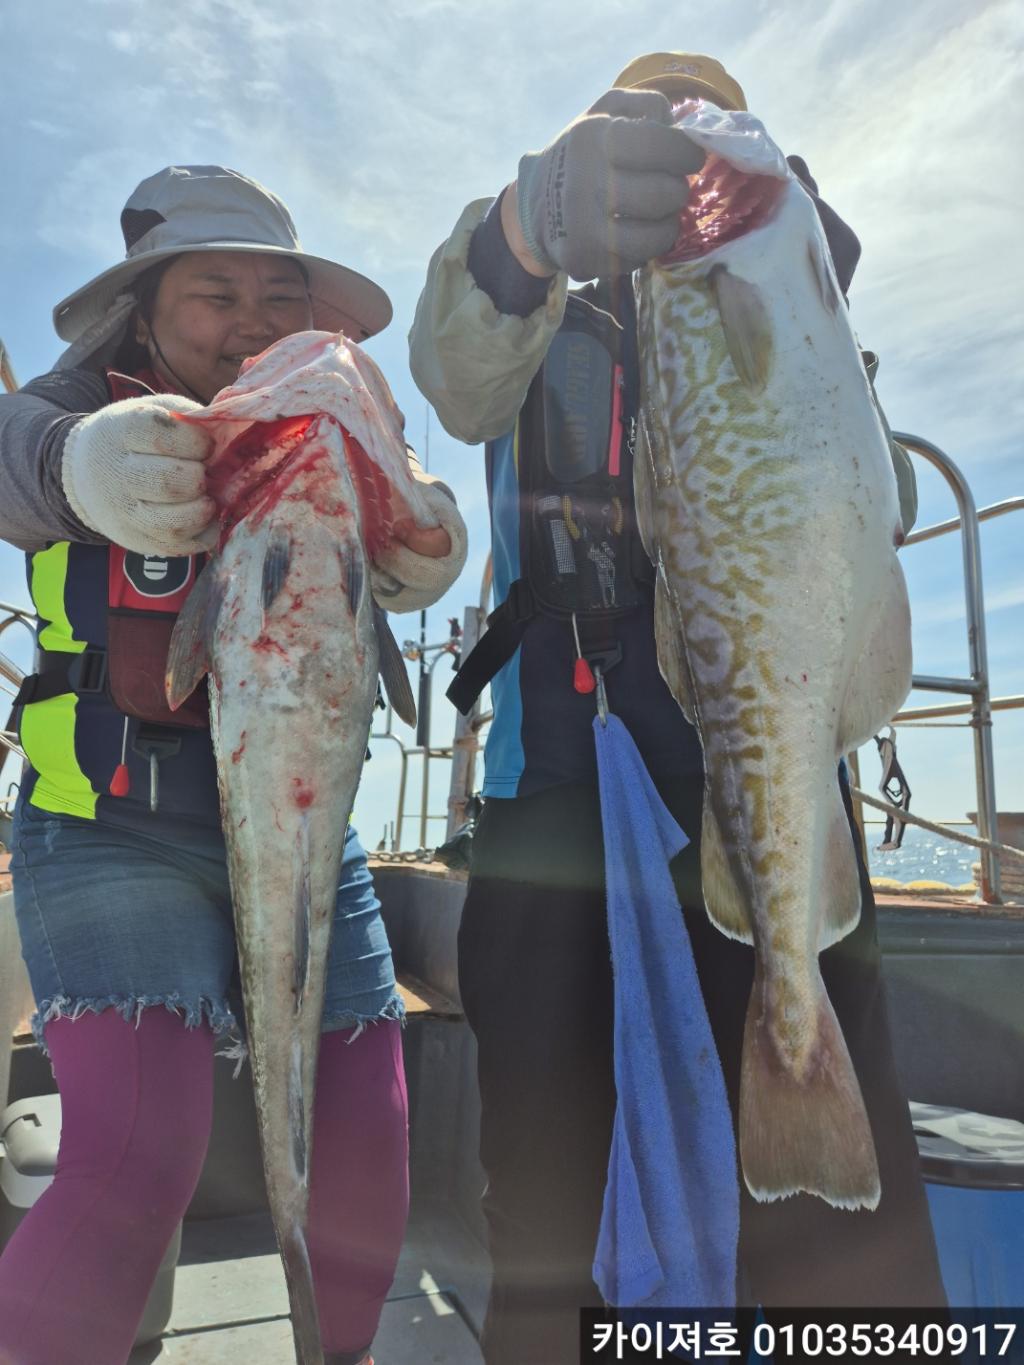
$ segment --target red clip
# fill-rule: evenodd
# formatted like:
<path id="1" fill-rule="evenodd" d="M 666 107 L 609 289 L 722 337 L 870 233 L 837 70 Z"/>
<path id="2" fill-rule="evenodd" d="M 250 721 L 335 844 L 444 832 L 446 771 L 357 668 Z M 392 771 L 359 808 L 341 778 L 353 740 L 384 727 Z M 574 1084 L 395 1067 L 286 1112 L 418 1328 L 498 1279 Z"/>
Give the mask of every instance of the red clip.
<path id="1" fill-rule="evenodd" d="M 588 661 L 582 657 L 578 657 L 575 662 L 573 684 L 576 691 L 582 694 L 589 694 L 595 691 L 596 684 L 595 679 Z"/>
<path id="2" fill-rule="evenodd" d="M 127 795 L 130 789 L 130 781 L 128 768 L 125 763 L 119 763 L 115 770 L 109 785 L 109 795 L 116 797 L 122 797 Z"/>

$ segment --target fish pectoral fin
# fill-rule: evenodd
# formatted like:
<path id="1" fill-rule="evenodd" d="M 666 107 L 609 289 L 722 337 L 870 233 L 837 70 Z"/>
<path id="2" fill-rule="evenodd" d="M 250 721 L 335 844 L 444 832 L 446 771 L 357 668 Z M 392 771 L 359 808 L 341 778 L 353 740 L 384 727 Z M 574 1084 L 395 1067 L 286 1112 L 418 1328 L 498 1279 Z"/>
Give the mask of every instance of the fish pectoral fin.
<path id="1" fill-rule="evenodd" d="M 826 256 L 826 246 L 817 235 L 808 238 L 808 256 L 812 272 L 822 303 L 828 312 L 835 315 L 842 303 L 838 285 Z"/>
<path id="2" fill-rule="evenodd" d="M 285 527 L 275 527 L 267 539 L 261 574 L 261 601 L 263 613 L 267 613 L 280 593 L 288 576 L 292 558 L 292 537 Z"/>
<path id="3" fill-rule="evenodd" d="M 691 725 L 696 725 L 695 707 L 689 677 L 689 668 L 685 654 L 682 635 L 682 628 L 663 574 L 659 572 L 655 586 L 654 621 L 658 663 L 663 679 Z"/>
<path id="4" fill-rule="evenodd" d="M 837 777 L 834 798 L 834 804 L 825 846 L 825 863 L 821 886 L 821 915 L 819 923 L 818 951 L 822 951 L 848 935 L 858 924 L 862 907 L 862 896 L 859 871 L 852 833 L 839 790 Z"/>
<path id="5" fill-rule="evenodd" d="M 702 886 L 707 912 L 713 923 L 728 937 L 750 944 L 754 943 L 750 913 L 729 858 L 718 821 L 713 811 L 708 792 L 705 791 L 700 845 Z"/>
<path id="6" fill-rule="evenodd" d="M 774 345 L 771 321 L 761 293 L 757 286 L 729 272 L 725 266 L 717 265 L 710 271 L 709 282 L 719 312 L 728 349 L 740 380 L 753 391 L 759 393 L 766 387 L 773 363 Z"/>
<path id="7" fill-rule="evenodd" d="M 778 1046 L 773 1031 L 778 1026 L 797 1032 L 795 1021 L 782 1022 L 783 1000 L 773 1001 L 765 972 L 757 970 L 746 1017 L 741 1072 L 739 1131 L 740 1162 L 749 1192 L 762 1203 L 804 1192 L 818 1196 L 835 1207 L 846 1209 L 877 1208 L 881 1192 L 877 1159 L 871 1129 L 860 1088 L 842 1031 L 819 974 L 817 998 L 813 1003 L 814 1046 L 799 1065 Z"/>
<path id="8" fill-rule="evenodd" d="M 212 642 L 217 619 L 227 587 L 215 561 L 210 561 L 199 575 L 174 626 L 169 647 L 165 680 L 165 691 L 170 709 L 175 710 L 187 699 L 211 667 Z"/>
<path id="9" fill-rule="evenodd" d="M 874 609 L 874 617 L 868 637 L 857 653 L 847 685 L 840 715 L 838 736 L 839 754 L 851 753 L 872 738 L 897 712 L 911 689 L 912 672 L 910 611 L 905 580 L 894 555 L 888 594 Z"/>
<path id="10" fill-rule="evenodd" d="M 350 543 L 338 551 L 343 582 L 349 606 L 353 616 L 357 615 L 362 604 L 366 579 L 362 552 L 354 544 Z"/>
<path id="11" fill-rule="evenodd" d="M 378 641 L 380 675 L 389 701 L 396 714 L 408 725 L 416 726 L 416 708 L 407 672 L 401 652 L 389 625 L 386 613 L 374 602 L 374 619 Z"/>

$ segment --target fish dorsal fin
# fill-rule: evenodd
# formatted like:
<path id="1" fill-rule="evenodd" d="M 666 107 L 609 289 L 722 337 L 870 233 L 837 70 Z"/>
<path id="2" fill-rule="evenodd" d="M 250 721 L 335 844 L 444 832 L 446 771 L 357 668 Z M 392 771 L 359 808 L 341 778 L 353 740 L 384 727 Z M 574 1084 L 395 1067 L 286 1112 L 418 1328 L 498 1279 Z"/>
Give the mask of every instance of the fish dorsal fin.
<path id="1" fill-rule="evenodd" d="M 709 282 L 720 316 L 728 349 L 740 380 L 752 391 L 759 393 L 765 389 L 772 369 L 774 349 L 771 321 L 761 293 L 757 286 L 729 272 L 725 266 L 716 265 L 709 274 Z"/>
<path id="2" fill-rule="evenodd" d="M 185 701 L 210 669 L 213 635 L 225 590 L 225 585 L 216 561 L 210 561 L 199 575 L 174 626 L 170 642 L 165 680 L 165 690 L 170 710 L 176 710 Z"/>
<path id="3" fill-rule="evenodd" d="M 416 708 L 411 688 L 401 652 L 389 625 L 386 613 L 374 602 L 374 620 L 378 640 L 379 658 L 379 671 L 389 701 L 396 715 L 409 726 L 416 726 Z"/>
<path id="4" fill-rule="evenodd" d="M 821 300 L 828 313 L 835 315 L 840 307 L 841 299 L 837 284 L 824 254 L 820 240 L 813 236 L 808 239 L 808 258 Z"/>

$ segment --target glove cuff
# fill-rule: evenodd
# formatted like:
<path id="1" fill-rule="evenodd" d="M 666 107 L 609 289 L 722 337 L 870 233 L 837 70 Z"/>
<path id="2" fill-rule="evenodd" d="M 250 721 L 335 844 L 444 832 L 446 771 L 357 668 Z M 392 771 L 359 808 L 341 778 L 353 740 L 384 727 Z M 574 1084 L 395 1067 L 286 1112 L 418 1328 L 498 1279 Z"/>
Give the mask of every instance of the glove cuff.
<path id="1" fill-rule="evenodd" d="M 371 570 L 373 594 L 379 605 L 389 611 L 399 613 L 425 609 L 439 600 L 455 581 L 464 567 L 467 554 L 467 534 L 465 524 L 447 487 L 439 481 L 427 482 L 428 477 L 419 481 L 428 506 L 451 539 L 451 548 L 447 556 L 437 558 L 416 554 L 403 544 L 396 542 L 379 555 Z"/>
<path id="2" fill-rule="evenodd" d="M 550 155 L 549 151 L 527 153 L 519 160 L 516 185 L 518 221 L 528 250 L 540 266 L 550 273 L 556 273 L 560 267 L 551 258 L 544 246 L 543 224 L 547 213 L 547 189 L 546 182 Z"/>
<path id="3" fill-rule="evenodd" d="M 88 439 L 85 429 L 90 420 L 89 415 L 72 424 L 66 435 L 61 456 L 60 475 L 63 492 L 72 513 L 85 528 L 100 535 L 104 534 L 87 513 L 75 491 L 75 470 L 77 465 L 79 444 L 83 438 Z"/>

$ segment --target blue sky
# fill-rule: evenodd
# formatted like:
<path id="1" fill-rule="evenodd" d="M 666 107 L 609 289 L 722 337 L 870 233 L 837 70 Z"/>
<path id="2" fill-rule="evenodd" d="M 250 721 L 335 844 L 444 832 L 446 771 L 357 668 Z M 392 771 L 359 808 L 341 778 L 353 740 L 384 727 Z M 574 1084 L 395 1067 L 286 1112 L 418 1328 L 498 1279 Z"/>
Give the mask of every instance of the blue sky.
<path id="1" fill-rule="evenodd" d="M 223 163 L 261 180 L 286 199 L 307 249 L 365 270 L 389 290 L 396 320 L 370 347 L 394 388 L 414 444 L 422 448 L 428 412 L 408 373 L 405 339 L 429 256 L 469 199 L 496 193 L 514 174 L 519 154 L 544 143 L 605 90 L 626 60 L 643 51 L 684 48 L 716 54 L 744 85 L 750 105 L 785 149 L 805 156 L 824 194 L 860 234 L 865 252 L 851 293 L 852 318 L 863 343 L 882 355 L 879 390 L 893 427 L 925 434 L 959 460 L 981 506 L 1024 491 L 1021 462 L 1022 282 L 1020 255 L 1023 10 L 1002 0 L 811 0 L 654 4 L 646 0 L 593 0 L 585 8 L 556 0 L 409 0 L 359 7 L 321 0 L 286 7 L 261 0 L 135 0 L 44 0 L 0 9 L 0 100 L 6 162 L 0 216 L 0 330 L 21 381 L 49 368 L 59 349 L 49 319 L 54 302 L 121 257 L 118 213 L 137 182 L 166 163 Z M 907 552 L 917 672 L 962 675 L 967 655 L 957 542 L 949 538 Z M 1020 513 L 983 529 L 993 693 L 1024 693 L 1024 577 L 1019 550 L 1024 518 Z M 974 805 L 970 731 L 945 729 L 909 733 L 900 748 L 921 813 L 954 819 Z M 432 421 L 430 465 L 456 487 L 471 533 L 466 575 L 431 615 L 431 639 L 476 596 L 488 543 L 482 452 L 449 439 Z M 371 846 L 395 811 L 396 746 L 378 744 L 357 802 L 356 817 Z M 1001 808 L 1024 810 L 1024 714 L 997 717 L 997 787 Z M 921 465 L 921 526 L 953 515 L 952 501 L 938 477 Z M 0 600 L 27 602 L 20 555 L 0 544 Z M 447 664 L 438 665 L 434 743 L 448 740 Z M 438 764 L 431 809 L 443 809 L 448 765 Z M 2 648 L 28 662 L 25 646 L 9 632 Z M 865 779 L 875 784 L 878 761 L 866 754 Z"/>

